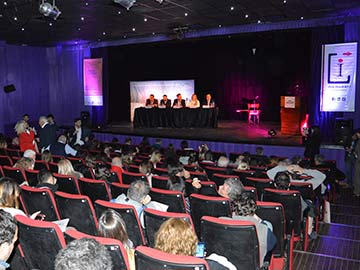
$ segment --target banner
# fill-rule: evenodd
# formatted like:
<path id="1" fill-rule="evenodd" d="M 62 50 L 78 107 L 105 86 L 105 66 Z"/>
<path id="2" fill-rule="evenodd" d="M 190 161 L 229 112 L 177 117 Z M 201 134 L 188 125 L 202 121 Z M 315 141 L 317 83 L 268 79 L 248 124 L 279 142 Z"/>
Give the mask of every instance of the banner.
<path id="1" fill-rule="evenodd" d="M 141 107 L 145 106 L 146 99 L 149 98 L 150 94 L 154 94 L 155 98 L 160 102 L 160 101 L 165 93 L 172 103 L 178 93 L 181 93 L 183 99 L 190 100 L 192 95 L 194 92 L 194 80 L 169 80 L 165 81 L 130 81 L 130 92 L 131 102 L 130 106 L 131 114 L 131 121 L 133 121 L 135 108 Z M 198 97 L 200 100 L 202 99 Z"/>
<path id="2" fill-rule="evenodd" d="M 102 77 L 103 61 L 101 57 L 96 59 L 84 59 L 83 65 L 84 97 L 84 102 L 86 106 L 103 106 L 103 98 Z"/>
<path id="3" fill-rule="evenodd" d="M 329 112 L 355 112 L 356 81 L 357 61 L 357 42 L 354 43 L 332 44 L 323 45 L 322 50 L 321 83 L 320 104 L 320 111 Z"/>

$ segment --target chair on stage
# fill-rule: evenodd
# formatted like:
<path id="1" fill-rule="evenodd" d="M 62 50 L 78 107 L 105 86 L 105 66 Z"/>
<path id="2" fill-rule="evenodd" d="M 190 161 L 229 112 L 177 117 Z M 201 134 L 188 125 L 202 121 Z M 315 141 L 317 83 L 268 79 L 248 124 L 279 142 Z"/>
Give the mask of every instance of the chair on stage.
<path id="1" fill-rule="evenodd" d="M 248 122 L 250 123 L 252 121 L 252 117 L 254 117 L 254 123 L 260 124 L 259 123 L 260 114 L 261 110 L 259 110 L 260 106 L 260 104 L 258 103 L 249 103 L 247 104 L 248 110 Z"/>

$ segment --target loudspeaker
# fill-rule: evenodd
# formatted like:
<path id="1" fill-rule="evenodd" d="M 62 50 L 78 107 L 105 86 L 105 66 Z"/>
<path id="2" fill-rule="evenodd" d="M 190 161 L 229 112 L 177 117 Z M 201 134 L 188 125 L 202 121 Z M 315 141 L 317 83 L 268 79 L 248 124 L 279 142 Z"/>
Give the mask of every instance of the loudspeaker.
<path id="1" fill-rule="evenodd" d="M 5 93 L 9 93 L 15 91 L 16 89 L 14 85 L 12 84 L 4 86 L 4 88 L 3 88 Z"/>
<path id="2" fill-rule="evenodd" d="M 91 124 L 90 113 L 89 111 L 82 111 L 81 114 L 81 118 L 82 126 L 85 127 L 91 128 Z"/>
<path id="3" fill-rule="evenodd" d="M 346 141 L 348 138 L 352 136 L 353 128 L 353 119 L 336 118 L 335 121 L 335 143 L 338 144 L 343 145 Z"/>

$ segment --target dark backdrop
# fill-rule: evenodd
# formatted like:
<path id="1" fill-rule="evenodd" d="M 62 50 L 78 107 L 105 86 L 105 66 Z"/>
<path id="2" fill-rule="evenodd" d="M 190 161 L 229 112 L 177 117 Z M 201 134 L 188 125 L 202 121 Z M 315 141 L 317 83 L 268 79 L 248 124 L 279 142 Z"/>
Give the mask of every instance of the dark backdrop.
<path id="1" fill-rule="evenodd" d="M 108 72 L 109 94 L 108 122 L 130 121 L 130 100 L 129 85 L 130 81 L 156 80 L 195 79 L 195 91 L 201 100 L 207 92 L 212 92 L 216 102 L 220 108 L 220 119 L 237 119 L 241 117 L 234 111 L 246 105 L 245 99 L 252 99 L 258 95 L 262 111 L 261 120 L 279 121 L 280 117 L 279 110 L 280 96 L 287 94 L 301 95 L 307 97 L 309 93 L 311 50 L 311 30 L 300 30 L 296 31 L 278 31 L 254 33 L 238 36 L 226 36 L 217 38 L 197 40 L 175 41 L 153 44 L 141 44 L 108 48 Z"/>

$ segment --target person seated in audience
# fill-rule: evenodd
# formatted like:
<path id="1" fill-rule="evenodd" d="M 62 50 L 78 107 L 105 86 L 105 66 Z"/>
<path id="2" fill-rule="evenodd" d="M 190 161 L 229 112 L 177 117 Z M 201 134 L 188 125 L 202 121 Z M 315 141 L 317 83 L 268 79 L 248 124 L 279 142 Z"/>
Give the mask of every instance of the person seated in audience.
<path id="1" fill-rule="evenodd" d="M 69 175 L 74 177 L 77 179 L 84 177 L 82 173 L 79 172 L 74 170 L 72 163 L 67 159 L 62 159 L 57 163 L 58 169 L 58 173 L 64 175 Z"/>
<path id="2" fill-rule="evenodd" d="M 317 170 L 311 169 L 305 169 L 301 167 L 298 165 L 286 165 L 287 160 L 283 162 L 280 162 L 279 165 L 267 171 L 267 174 L 269 178 L 274 180 L 276 175 L 278 172 L 287 171 L 291 174 L 293 175 L 291 181 L 298 181 L 302 182 L 305 180 L 301 180 L 301 177 L 306 177 L 311 178 L 306 180 L 307 181 L 313 184 L 313 189 L 316 190 L 319 186 L 320 188 L 321 194 L 324 194 L 326 190 L 326 186 L 323 183 L 326 177 L 326 175 L 321 172 Z"/>
<path id="3" fill-rule="evenodd" d="M 7 153 L 6 149 L 8 146 L 7 142 L 6 137 L 1 134 L 0 139 L 0 155 L 7 155 Z"/>
<path id="4" fill-rule="evenodd" d="M 237 170 L 250 170 L 250 167 L 248 163 L 246 162 L 240 162 L 237 167 Z"/>
<path id="5" fill-rule="evenodd" d="M 166 162 L 169 160 L 174 160 L 178 159 L 176 152 L 176 151 L 173 144 L 171 142 L 165 150 L 164 157 L 166 167 L 168 163 Z"/>
<path id="6" fill-rule="evenodd" d="M 270 163 L 268 156 L 264 155 L 264 151 L 263 147 L 259 146 L 257 148 L 256 146 L 256 151 L 255 155 L 251 155 L 250 158 L 250 165 L 254 166 L 258 166 L 263 167 Z"/>
<path id="7" fill-rule="evenodd" d="M 32 159 L 35 163 L 36 157 L 36 152 L 30 149 L 28 149 L 23 153 L 23 157 Z"/>
<path id="8" fill-rule="evenodd" d="M 204 106 L 211 107 L 215 107 L 215 103 L 210 93 L 208 93 L 207 95 L 206 93 L 205 100 L 202 105 Z"/>
<path id="9" fill-rule="evenodd" d="M 150 186 L 151 188 L 152 186 L 152 180 L 153 172 L 152 174 L 153 167 L 152 163 L 150 161 L 144 160 L 140 163 L 139 168 L 139 173 L 140 173 L 145 175 Z"/>
<path id="10" fill-rule="evenodd" d="M 231 210 L 232 208 L 232 213 L 234 213 L 236 205 L 236 203 L 240 198 L 241 195 L 244 191 L 244 187 L 240 180 L 239 180 L 235 178 L 226 178 L 223 185 L 219 186 L 218 190 L 218 194 L 222 197 L 227 198 L 230 200 Z"/>
<path id="11" fill-rule="evenodd" d="M 113 265 L 111 256 L 107 248 L 99 243 L 95 239 L 85 238 L 80 239 L 69 242 L 66 247 L 59 251 L 56 257 L 54 270 L 67 270 L 71 269 L 76 270 L 113 270 Z"/>
<path id="12" fill-rule="evenodd" d="M 117 212 L 112 209 L 108 209 L 100 216 L 99 220 L 98 235 L 102 237 L 111 238 L 119 240 L 123 245 L 127 253 L 128 258 L 130 266 L 130 270 L 135 270 L 135 265 L 134 246 L 133 242 L 129 239 L 127 231 L 125 222 L 121 215 Z"/>
<path id="13" fill-rule="evenodd" d="M 122 182 L 122 174 L 123 170 L 122 166 L 122 158 L 117 156 L 113 158 L 111 164 L 111 171 L 116 173 L 119 181 Z"/>
<path id="14" fill-rule="evenodd" d="M 134 145 L 132 145 L 132 140 L 129 136 L 128 138 L 126 138 L 123 146 L 122 147 L 122 154 L 125 155 L 130 155 L 134 153 L 134 152 L 138 152 L 140 150 Z"/>
<path id="15" fill-rule="evenodd" d="M 101 164 L 97 164 L 95 167 L 95 179 L 99 180 L 103 180 L 109 183 L 115 182 L 119 182 L 117 176 L 117 175 L 112 174 L 110 170 L 107 165 Z"/>
<path id="16" fill-rule="evenodd" d="M 217 167 L 223 168 L 227 168 L 230 162 L 230 160 L 225 156 L 220 156 L 217 162 Z"/>
<path id="17" fill-rule="evenodd" d="M 198 160 L 203 163 L 206 163 L 210 165 L 215 165 L 214 163 L 213 156 L 210 149 L 209 148 L 207 144 L 201 144 L 198 148 Z"/>
<path id="18" fill-rule="evenodd" d="M 174 162 L 168 164 L 168 176 L 174 175 L 182 178 L 184 181 L 190 179 L 191 177 L 190 173 L 186 170 L 184 168 L 183 164 L 181 164 L 178 160 L 174 160 Z"/>
<path id="19" fill-rule="evenodd" d="M 150 188 L 150 184 L 146 181 L 140 180 L 136 180 L 131 183 L 128 190 L 126 195 L 124 194 L 119 195 L 117 198 L 112 200 L 112 202 L 123 204 L 131 205 L 135 207 L 135 209 L 143 227 L 144 227 L 143 212 L 145 208 L 152 208 L 157 210 L 166 211 L 168 206 L 157 202 L 151 201 L 151 197 L 149 196 Z"/>
<path id="20" fill-rule="evenodd" d="M 163 94 L 163 98 L 160 100 L 160 106 L 163 107 L 170 108 L 171 106 L 171 100 L 168 99 L 166 94 L 164 96 Z"/>
<path id="21" fill-rule="evenodd" d="M 10 266 L 7 262 L 8 259 L 12 253 L 13 249 L 14 249 L 14 245 L 18 238 L 18 230 L 15 219 L 14 219 L 12 215 L 0 209 L 0 270 L 10 268 Z"/>
<path id="22" fill-rule="evenodd" d="M 186 100 L 182 99 L 182 95 L 179 93 L 175 96 L 178 98 L 174 100 L 172 107 L 175 108 L 184 108 L 186 106 L 185 101 Z"/>
<path id="23" fill-rule="evenodd" d="M 155 236 L 155 249 L 171 254 L 176 255 L 191 256 L 195 256 L 198 242 L 198 239 L 193 228 L 191 224 L 184 220 L 179 218 L 170 218 L 161 225 Z M 224 257 L 216 254 L 212 254 L 207 258 L 205 258 L 211 270 L 225 270 L 227 269 L 234 270 L 237 268 Z M 221 257 L 223 265 L 219 261 Z"/>
<path id="24" fill-rule="evenodd" d="M 82 122 L 80 118 L 76 118 L 75 120 L 74 118 L 74 127 L 70 129 L 69 134 L 69 139 L 70 145 L 74 147 L 76 145 L 82 146 L 83 145 L 89 140 L 89 137 L 91 133 L 91 130 L 87 128 L 82 126 Z"/>
<path id="25" fill-rule="evenodd" d="M 64 156 L 64 157 L 69 155 L 71 156 L 75 156 L 77 155 L 77 151 L 68 144 L 67 143 L 67 139 L 65 135 L 60 135 L 57 141 L 57 142 L 54 143 L 50 145 L 49 150 L 50 151 L 52 155 Z"/>
<path id="26" fill-rule="evenodd" d="M 11 178 L 7 177 L 3 177 L 1 178 L 0 179 L 0 209 L 4 210 L 4 211 L 9 213 L 13 216 L 19 215 L 26 216 L 26 214 L 20 209 L 19 208 L 19 203 L 20 189 L 16 181 Z M 37 211 L 30 216 L 30 218 L 35 219 L 40 213 L 40 211 Z"/>
<path id="27" fill-rule="evenodd" d="M 200 106 L 200 101 L 198 99 L 196 94 L 194 93 L 193 95 L 192 93 L 191 100 L 188 102 L 187 107 L 192 108 L 199 108 Z"/>
<path id="28" fill-rule="evenodd" d="M 23 157 L 21 158 L 15 163 L 13 167 L 16 168 L 20 168 L 24 170 L 28 169 L 33 170 L 34 168 L 34 162 L 31 158 Z"/>
<path id="29" fill-rule="evenodd" d="M 36 152 L 38 152 L 37 144 L 36 143 L 35 138 L 35 134 L 34 130 L 29 127 L 28 123 L 23 120 L 21 120 L 17 122 L 15 126 L 15 130 L 19 138 L 19 142 L 20 150 L 23 151 L 30 149 Z"/>
<path id="30" fill-rule="evenodd" d="M 42 188 L 49 189 L 54 193 L 57 191 L 58 187 L 57 183 L 57 179 L 53 176 L 51 172 L 46 170 L 41 170 L 38 175 L 38 183 L 36 187 L 38 188 Z"/>
<path id="31" fill-rule="evenodd" d="M 41 160 L 47 162 L 53 162 L 53 158 L 52 155 L 49 150 L 44 150 L 41 155 Z"/>
<path id="32" fill-rule="evenodd" d="M 160 151 L 162 147 L 162 139 L 158 138 L 154 141 L 156 142 L 151 146 L 153 151 L 157 150 Z"/>
<path id="33" fill-rule="evenodd" d="M 145 107 L 149 107 L 153 108 L 154 107 L 158 107 L 158 101 L 159 100 L 155 99 L 154 94 L 150 94 L 149 98 L 147 99 L 146 100 Z"/>
<path id="34" fill-rule="evenodd" d="M 273 233 L 273 227 L 271 223 L 267 221 L 263 220 L 255 214 L 257 207 L 256 203 L 251 197 L 250 193 L 243 192 L 240 197 L 240 199 L 235 202 L 234 206 L 235 206 L 233 215 L 232 219 L 236 220 L 247 221 L 253 222 L 255 224 L 258 238 L 259 242 L 260 262 L 261 266 L 263 266 L 265 261 L 270 263 L 271 252 L 275 246 L 277 241 L 276 237 Z M 225 219 L 229 219 L 231 218 L 222 217 Z"/>
<path id="35" fill-rule="evenodd" d="M 157 169 L 157 165 L 161 160 L 161 154 L 159 150 L 154 150 L 151 154 L 149 161 L 155 169 L 156 167 Z"/>

